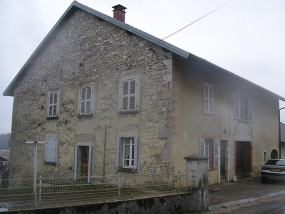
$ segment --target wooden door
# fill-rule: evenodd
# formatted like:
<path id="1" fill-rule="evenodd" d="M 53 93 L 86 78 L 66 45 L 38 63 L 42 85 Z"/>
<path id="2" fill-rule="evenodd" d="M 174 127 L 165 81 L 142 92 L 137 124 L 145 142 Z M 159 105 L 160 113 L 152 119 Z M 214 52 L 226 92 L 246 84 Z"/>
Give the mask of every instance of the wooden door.
<path id="1" fill-rule="evenodd" d="M 220 144 L 220 176 L 221 180 L 225 180 L 226 178 L 226 143 L 225 141 L 221 141 Z"/>
<path id="2" fill-rule="evenodd" d="M 89 153 L 89 147 L 87 146 L 83 146 L 80 148 L 81 154 L 80 153 L 81 159 L 81 176 L 87 176 L 88 174 L 88 169 Z"/>

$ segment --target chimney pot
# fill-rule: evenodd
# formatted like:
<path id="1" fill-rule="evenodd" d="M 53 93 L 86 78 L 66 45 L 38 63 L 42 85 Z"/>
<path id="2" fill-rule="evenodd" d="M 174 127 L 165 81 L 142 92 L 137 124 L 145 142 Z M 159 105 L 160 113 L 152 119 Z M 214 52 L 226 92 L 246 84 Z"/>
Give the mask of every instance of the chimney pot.
<path id="1" fill-rule="evenodd" d="M 114 7 L 113 14 L 113 18 L 115 18 L 120 21 L 125 23 L 125 9 L 127 9 L 127 8 L 119 4 L 112 7 L 113 9 Z"/>

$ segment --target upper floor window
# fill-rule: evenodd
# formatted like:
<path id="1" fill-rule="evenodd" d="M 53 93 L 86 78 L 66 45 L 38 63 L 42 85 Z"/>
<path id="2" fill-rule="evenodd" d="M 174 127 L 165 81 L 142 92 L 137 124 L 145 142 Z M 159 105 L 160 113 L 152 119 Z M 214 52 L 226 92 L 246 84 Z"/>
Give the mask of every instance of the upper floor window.
<path id="1" fill-rule="evenodd" d="M 86 87 L 81 87 L 80 92 L 81 97 L 80 100 L 80 115 L 91 114 L 92 112 L 91 106 L 92 102 L 92 86 L 88 86 Z"/>
<path id="2" fill-rule="evenodd" d="M 119 111 L 122 112 L 135 112 L 139 110 L 139 79 L 138 75 L 132 75 L 134 76 L 124 77 L 120 79 L 119 99 Z"/>
<path id="3" fill-rule="evenodd" d="M 245 121 L 252 121 L 252 113 L 253 107 L 252 102 L 252 98 L 236 93 L 234 93 L 234 117 L 235 119 L 239 119 Z"/>
<path id="4" fill-rule="evenodd" d="M 205 83 L 204 86 L 204 112 L 206 113 L 213 114 L 213 86 Z"/>
<path id="5" fill-rule="evenodd" d="M 94 93 L 95 83 L 93 82 L 89 83 L 86 83 L 82 85 L 81 86 L 79 89 L 79 93 L 78 108 L 79 116 L 92 116 L 95 110 L 95 95 Z"/>
<path id="6" fill-rule="evenodd" d="M 58 116 L 59 108 L 58 102 L 59 100 L 59 91 L 57 90 L 55 91 L 49 91 L 48 94 L 48 105 L 47 112 L 48 110 L 47 114 L 49 118 L 56 117 Z"/>

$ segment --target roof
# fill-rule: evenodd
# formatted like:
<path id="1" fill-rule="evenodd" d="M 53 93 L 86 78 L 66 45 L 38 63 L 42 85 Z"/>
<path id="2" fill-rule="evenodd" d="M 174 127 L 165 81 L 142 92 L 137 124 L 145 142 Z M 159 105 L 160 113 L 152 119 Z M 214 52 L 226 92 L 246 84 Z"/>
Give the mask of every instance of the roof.
<path id="1" fill-rule="evenodd" d="M 280 139 L 282 143 L 285 143 L 285 123 L 284 125 L 281 121 L 280 124 L 280 131 L 281 139 Z"/>
<path id="2" fill-rule="evenodd" d="M 21 75 L 23 75 L 26 67 L 27 67 L 34 57 L 44 44 L 45 42 L 54 31 L 61 22 L 73 8 L 79 8 L 89 13 L 93 14 L 93 15 L 113 24 L 127 31 L 147 40 L 185 59 L 191 58 L 207 65 L 223 71 L 235 78 L 242 80 L 261 88 L 271 93 L 278 98 L 285 101 L 285 98 L 284 98 L 269 91 L 253 83 L 218 66 L 206 60 L 194 55 L 171 44 L 140 30 L 120 21 L 95 10 L 75 1 L 74 0 L 61 17 L 39 45 L 23 66 L 3 93 L 4 96 L 14 96 L 14 89 L 16 88 Z"/>

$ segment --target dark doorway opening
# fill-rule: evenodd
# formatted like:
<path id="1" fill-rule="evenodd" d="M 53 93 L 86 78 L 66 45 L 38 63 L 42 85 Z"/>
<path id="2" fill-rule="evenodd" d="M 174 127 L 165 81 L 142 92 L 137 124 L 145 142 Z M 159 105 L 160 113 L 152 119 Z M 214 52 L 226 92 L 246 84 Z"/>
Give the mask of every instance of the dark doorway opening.
<path id="1" fill-rule="evenodd" d="M 251 167 L 251 142 L 236 141 L 236 175 L 241 178 L 244 177 L 248 177 L 252 170 Z"/>
<path id="2" fill-rule="evenodd" d="M 220 143 L 220 179 L 222 180 L 226 180 L 227 168 L 227 159 L 228 161 L 227 152 L 227 142 L 229 141 L 224 141 L 223 139 Z"/>
<path id="3" fill-rule="evenodd" d="M 278 154 L 277 150 L 273 149 L 271 152 L 271 159 L 278 159 Z"/>
<path id="4" fill-rule="evenodd" d="M 89 157 L 89 146 L 79 146 L 79 164 L 80 176 L 84 176 L 82 177 L 88 176 L 88 167 L 89 163 L 88 165 Z"/>

